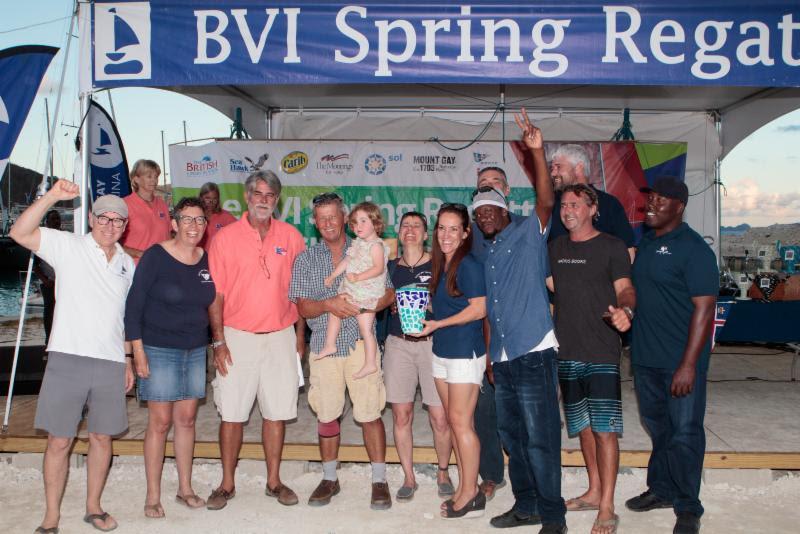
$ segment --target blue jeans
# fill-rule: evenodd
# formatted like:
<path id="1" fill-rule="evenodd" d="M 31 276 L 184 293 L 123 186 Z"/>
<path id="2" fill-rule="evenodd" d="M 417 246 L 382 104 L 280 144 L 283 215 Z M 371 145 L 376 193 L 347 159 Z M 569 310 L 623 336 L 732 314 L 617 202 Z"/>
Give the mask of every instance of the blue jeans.
<path id="1" fill-rule="evenodd" d="M 138 378 L 138 394 L 140 400 L 163 402 L 170 402 L 193 399 L 200 399 L 205 397 L 206 375 L 206 345 L 190 349 L 183 349 L 159 347 L 144 345 L 144 350 L 148 360 L 148 365 L 150 373 L 148 378 Z"/>
<path id="2" fill-rule="evenodd" d="M 528 515 L 539 512 L 543 523 L 565 524 L 566 507 L 561 494 L 561 439 L 556 352 L 552 349 L 538 352 L 532 352 L 510 361 L 494 363 L 495 395 L 499 431 L 502 443 L 509 455 L 509 476 L 516 501 L 514 507 L 518 512 Z"/>
<path id="3" fill-rule="evenodd" d="M 675 513 L 686 512 L 701 516 L 704 510 L 699 498 L 699 493 L 705 449 L 705 434 L 703 425 L 706 403 L 706 374 L 697 372 L 693 392 L 685 397 L 673 398 L 670 393 L 673 370 L 633 365 L 635 385 L 642 422 L 652 441 L 652 451 L 648 466 L 647 484 L 650 490 L 661 498 L 672 501 Z"/>
<path id="4" fill-rule="evenodd" d="M 474 416 L 474 423 L 480 446 L 480 454 L 479 473 L 482 480 L 490 480 L 500 484 L 504 479 L 504 459 L 497 426 L 497 416 L 495 402 L 495 386 L 489 383 L 485 374 L 478 398 Z"/>

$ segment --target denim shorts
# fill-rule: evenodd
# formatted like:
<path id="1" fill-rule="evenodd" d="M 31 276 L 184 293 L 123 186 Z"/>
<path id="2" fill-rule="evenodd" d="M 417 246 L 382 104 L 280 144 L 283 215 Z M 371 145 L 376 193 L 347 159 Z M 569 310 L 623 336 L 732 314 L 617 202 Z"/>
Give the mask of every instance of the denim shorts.
<path id="1" fill-rule="evenodd" d="M 164 402 L 204 398 L 206 381 L 206 345 L 187 350 L 144 345 L 144 349 L 148 359 L 149 371 L 149 378 L 138 378 L 138 394 L 140 400 Z"/>

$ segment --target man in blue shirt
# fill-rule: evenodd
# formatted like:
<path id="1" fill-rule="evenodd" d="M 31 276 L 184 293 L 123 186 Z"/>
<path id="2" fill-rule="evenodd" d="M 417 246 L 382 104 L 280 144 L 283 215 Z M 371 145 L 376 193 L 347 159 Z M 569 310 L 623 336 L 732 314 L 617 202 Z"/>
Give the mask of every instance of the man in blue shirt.
<path id="1" fill-rule="evenodd" d="M 633 280 L 637 293 L 637 311 L 633 324 L 632 363 L 641 419 L 652 440 L 652 451 L 648 466 L 647 491 L 627 501 L 626 505 L 631 511 L 642 512 L 658 508 L 673 508 L 677 517 L 673 534 L 694 534 L 698 532 L 703 508 L 698 497 L 705 449 L 704 416 L 706 401 L 706 378 L 719 278 L 716 257 L 704 239 L 681 220 L 689 197 L 685 183 L 671 177 L 661 177 L 651 187 L 641 190 L 648 193 L 646 225 L 651 229 L 640 242 L 633 268 Z"/>
<path id="2" fill-rule="evenodd" d="M 509 457 L 509 474 L 515 498 L 514 508 L 490 521 L 493 526 L 503 528 L 538 522 L 537 509 L 541 516 L 542 528 L 539 534 L 564 534 L 567 530 L 565 519 L 566 508 L 561 493 L 560 428 L 556 350 L 557 345 L 544 280 L 547 273 L 547 236 L 554 199 L 553 188 L 547 170 L 541 131 L 532 125 L 524 110 L 515 119 L 523 133 L 523 142 L 533 155 L 535 170 L 536 216 L 510 218 L 505 196 L 498 190 L 479 191 L 473 199 L 473 210 L 479 228 L 487 242 L 485 264 L 488 318 L 491 329 L 490 352 L 493 368 L 499 434 Z"/>

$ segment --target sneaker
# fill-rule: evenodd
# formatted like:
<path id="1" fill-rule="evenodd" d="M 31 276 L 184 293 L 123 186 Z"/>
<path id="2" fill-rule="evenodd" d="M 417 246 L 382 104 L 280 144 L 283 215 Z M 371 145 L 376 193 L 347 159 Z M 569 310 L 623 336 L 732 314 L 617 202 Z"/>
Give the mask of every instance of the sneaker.
<path id="1" fill-rule="evenodd" d="M 677 515 L 677 519 L 673 530 L 673 534 L 698 534 L 700 530 L 700 517 L 694 514 L 687 512 L 679 512 Z"/>
<path id="2" fill-rule="evenodd" d="M 512 509 L 500 515 L 493 517 L 490 521 L 491 526 L 498 528 L 507 528 L 531 525 L 537 525 L 541 523 L 541 517 L 538 515 L 525 515 L 518 512 L 513 508 Z"/>
<path id="3" fill-rule="evenodd" d="M 538 534 L 566 534 L 568 531 L 567 525 L 563 523 L 544 523 Z"/>
<path id="4" fill-rule="evenodd" d="M 630 510 L 636 512 L 643 512 L 656 509 L 669 508 L 673 507 L 673 502 L 663 499 L 648 489 L 648 490 L 636 497 L 630 499 L 626 501 L 625 506 Z"/>
<path id="5" fill-rule="evenodd" d="M 223 508 L 227 505 L 227 502 L 235 497 L 235 488 L 229 491 L 228 491 L 220 487 L 214 490 L 213 490 L 206 502 L 206 506 L 208 510 L 219 510 Z"/>

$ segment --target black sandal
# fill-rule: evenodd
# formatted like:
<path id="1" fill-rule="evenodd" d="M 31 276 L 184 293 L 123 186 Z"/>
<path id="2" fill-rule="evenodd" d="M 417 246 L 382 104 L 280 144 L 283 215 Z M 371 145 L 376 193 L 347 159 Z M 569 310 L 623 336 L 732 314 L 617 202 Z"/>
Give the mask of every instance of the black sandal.
<path id="1" fill-rule="evenodd" d="M 446 507 L 442 515 L 443 519 L 476 518 L 483 516 L 486 505 L 486 496 L 479 490 L 474 498 L 465 505 L 465 506 L 458 510 L 455 509 L 453 501 L 449 500 L 444 503 Z"/>

